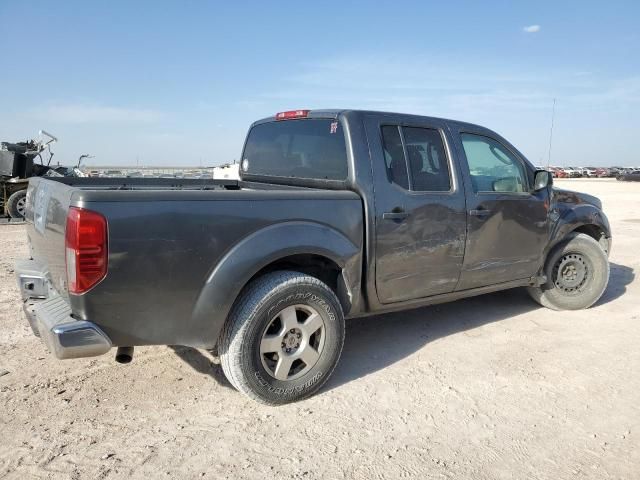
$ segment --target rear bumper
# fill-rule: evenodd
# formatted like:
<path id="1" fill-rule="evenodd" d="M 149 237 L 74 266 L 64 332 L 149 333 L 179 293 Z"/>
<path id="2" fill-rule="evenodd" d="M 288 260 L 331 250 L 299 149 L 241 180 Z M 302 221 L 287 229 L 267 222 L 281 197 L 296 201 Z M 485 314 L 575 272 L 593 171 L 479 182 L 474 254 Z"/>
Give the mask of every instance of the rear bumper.
<path id="1" fill-rule="evenodd" d="M 88 321 L 73 319 L 70 304 L 51 287 L 46 267 L 32 260 L 26 260 L 16 263 L 16 274 L 23 301 L 23 308 L 28 321 L 35 335 L 40 337 L 51 352 L 59 359 L 77 358 L 101 355 L 108 352 L 112 346 L 111 339 L 95 324 Z"/>

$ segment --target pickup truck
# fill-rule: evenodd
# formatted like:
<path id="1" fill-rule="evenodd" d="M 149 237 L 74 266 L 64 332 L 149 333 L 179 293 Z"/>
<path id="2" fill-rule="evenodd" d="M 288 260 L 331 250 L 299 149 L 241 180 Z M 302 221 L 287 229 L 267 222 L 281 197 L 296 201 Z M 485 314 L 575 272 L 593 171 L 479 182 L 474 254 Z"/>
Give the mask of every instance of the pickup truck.
<path id="1" fill-rule="evenodd" d="M 535 301 L 551 309 L 589 308 L 603 294 L 609 279 L 610 226 L 597 197 L 553 188 L 550 172 L 538 170 L 509 142 L 489 129 L 463 122 L 414 115 L 348 110 L 298 110 L 279 113 L 250 125 L 240 161 L 240 180 L 32 178 L 27 192 L 26 212 L 30 259 L 18 262 L 16 272 L 27 318 L 34 331 L 59 359 L 100 355 L 117 346 L 116 361 L 130 362 L 136 345 L 182 345 L 218 351 L 224 373 L 235 388 L 259 402 L 275 405 L 302 399 L 318 391 L 332 373 L 342 352 L 346 318 L 413 308 L 516 287 L 526 287 Z"/>

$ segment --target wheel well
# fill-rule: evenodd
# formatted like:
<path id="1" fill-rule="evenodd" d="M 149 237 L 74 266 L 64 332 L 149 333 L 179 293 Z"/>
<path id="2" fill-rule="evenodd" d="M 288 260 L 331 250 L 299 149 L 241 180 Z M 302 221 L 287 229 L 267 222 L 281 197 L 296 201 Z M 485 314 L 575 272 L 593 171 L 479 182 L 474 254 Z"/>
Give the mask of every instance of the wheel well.
<path id="1" fill-rule="evenodd" d="M 573 232 L 586 234 L 590 236 L 596 240 L 601 246 L 606 253 L 608 248 L 608 243 L 606 239 L 606 234 L 604 230 L 598 226 L 591 224 L 586 224 L 588 225 L 583 225 L 573 230 Z"/>
<path id="2" fill-rule="evenodd" d="M 280 270 L 290 270 L 300 272 L 314 277 L 325 283 L 337 296 L 345 313 L 351 311 L 351 294 L 342 277 L 342 268 L 332 260 L 326 257 L 320 255 L 310 254 L 297 254 L 279 259 L 266 266 L 259 271 L 249 280 L 245 286 L 250 284 L 255 279 L 267 273 Z"/>
<path id="3" fill-rule="evenodd" d="M 329 286 L 334 292 L 338 293 L 338 286 L 342 269 L 332 260 L 320 255 L 310 254 L 298 254 L 282 258 L 268 265 L 260 270 L 251 278 L 249 282 L 267 273 L 279 270 L 292 270 L 307 274 L 319 279 Z"/>

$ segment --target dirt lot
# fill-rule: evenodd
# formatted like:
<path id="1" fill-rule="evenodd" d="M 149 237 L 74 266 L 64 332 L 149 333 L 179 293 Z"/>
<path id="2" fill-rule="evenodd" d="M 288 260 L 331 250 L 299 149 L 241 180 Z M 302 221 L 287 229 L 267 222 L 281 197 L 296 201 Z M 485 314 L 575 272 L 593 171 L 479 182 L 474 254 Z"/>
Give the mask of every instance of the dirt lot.
<path id="1" fill-rule="evenodd" d="M 0 226 L 0 375 L 0 432 L 0 478 L 326 478 L 548 478 L 638 478 L 640 474 L 640 281 L 634 276 L 640 269 L 640 185 L 606 180 L 566 180 L 557 184 L 601 196 L 614 230 L 611 281 L 602 301 L 587 311 L 560 313 L 539 308 L 520 289 L 403 313 L 380 316 L 349 322 L 343 357 L 332 379 L 319 395 L 304 402 L 279 408 L 263 407 L 234 392 L 209 353 L 180 347 L 139 348 L 132 364 L 125 366 L 114 363 L 112 355 L 86 360 L 57 362 L 31 333 L 23 317 L 13 274 L 13 262 L 27 253 L 23 226 Z"/>

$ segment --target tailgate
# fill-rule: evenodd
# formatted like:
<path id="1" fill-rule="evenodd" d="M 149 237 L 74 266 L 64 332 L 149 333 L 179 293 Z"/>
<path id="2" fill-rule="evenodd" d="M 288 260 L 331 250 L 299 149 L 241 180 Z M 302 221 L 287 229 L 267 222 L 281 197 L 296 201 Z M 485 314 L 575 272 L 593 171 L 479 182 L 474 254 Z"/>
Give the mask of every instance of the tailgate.
<path id="1" fill-rule="evenodd" d="M 31 257 L 48 269 L 50 281 L 60 295 L 68 297 L 67 289 L 65 257 L 65 231 L 67 214 L 74 188 L 61 183 L 43 178 L 38 177 L 30 179 L 27 194 L 26 212 L 25 216 L 28 223 L 27 232 Z"/>

